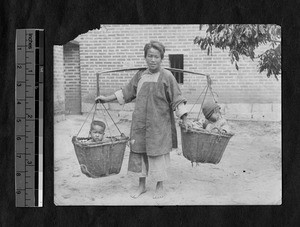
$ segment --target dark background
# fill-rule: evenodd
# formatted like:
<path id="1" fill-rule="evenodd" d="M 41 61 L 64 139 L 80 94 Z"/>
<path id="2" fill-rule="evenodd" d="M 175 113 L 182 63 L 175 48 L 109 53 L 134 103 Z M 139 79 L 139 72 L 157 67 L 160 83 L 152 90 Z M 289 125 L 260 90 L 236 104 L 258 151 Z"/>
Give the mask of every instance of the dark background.
<path id="1" fill-rule="evenodd" d="M 130 0 L 126 1 L 116 0 L 99 1 L 85 0 L 68 0 L 64 1 L 52 0 L 41 0 L 37 1 L 23 0 L 8 0 L 0 2 L 0 84 L 0 165 L 1 171 L 0 202 L 1 226 L 47 226 L 123 225 L 130 226 L 141 225 L 224 226 L 296 226 L 300 219 L 300 176 L 300 154 L 298 146 L 300 145 L 299 125 L 300 117 L 299 109 L 300 81 L 299 77 L 300 7 L 299 1 L 276 1 L 206 0 L 183 1 L 175 0 L 164 1 L 160 0 Z M 211 206 L 176 207 L 56 207 L 53 202 L 53 68 L 53 45 L 61 45 L 90 30 L 98 28 L 104 23 L 145 23 L 149 24 L 160 23 L 164 24 L 215 23 L 275 23 L 282 26 L 282 107 L 282 132 L 283 142 L 282 146 L 283 164 L 283 204 L 279 206 Z M 46 62 L 44 112 L 45 117 L 44 152 L 45 161 L 44 170 L 44 208 L 15 208 L 14 167 L 14 137 L 15 55 L 15 31 L 22 28 L 34 28 L 45 29 L 45 58 Z"/>

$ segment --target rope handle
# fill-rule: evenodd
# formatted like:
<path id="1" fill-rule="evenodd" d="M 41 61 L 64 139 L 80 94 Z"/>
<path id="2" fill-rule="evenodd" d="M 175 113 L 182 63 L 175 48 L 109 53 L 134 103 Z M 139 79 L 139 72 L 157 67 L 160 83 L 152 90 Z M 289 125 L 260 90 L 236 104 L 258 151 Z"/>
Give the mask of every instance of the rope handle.
<path id="1" fill-rule="evenodd" d="M 198 121 L 199 119 L 199 118 L 202 108 L 204 102 L 206 97 L 209 86 L 208 84 L 206 87 L 206 88 L 204 97 L 201 104 L 199 112 L 197 118 Z"/>
<path id="2" fill-rule="evenodd" d="M 95 105 L 95 103 L 94 103 L 91 109 L 88 113 L 88 114 L 86 118 L 82 125 L 77 134 L 76 136 L 77 138 L 79 134 L 87 120 L 89 116 Z"/>
<path id="3" fill-rule="evenodd" d="M 121 136 L 125 134 L 123 133 L 122 133 L 116 124 L 114 120 L 107 109 L 103 103 L 101 103 L 107 113 L 111 119 L 118 130 Z"/>
<path id="4" fill-rule="evenodd" d="M 122 133 L 118 127 L 110 114 L 103 103 L 101 102 L 100 102 L 107 113 L 111 119 L 118 130 L 122 138 L 122 135 L 124 135 L 124 133 Z M 97 96 L 100 96 L 100 89 L 99 78 L 100 74 L 98 73 L 96 74 L 97 80 Z M 106 122 L 105 114 L 103 113 L 105 120 Z M 98 103 L 96 100 L 96 106 L 97 108 L 97 103 Z M 95 111 L 96 113 L 96 108 Z M 107 122 L 106 123 L 108 126 Z M 95 113 L 94 114 L 95 116 Z M 109 131 L 110 133 L 110 130 Z"/>
<path id="5" fill-rule="evenodd" d="M 213 92 L 212 90 L 212 86 L 210 85 L 212 85 L 212 81 L 209 75 L 207 75 L 207 86 L 208 86 L 212 96 L 215 103 L 217 103 L 217 102 L 214 96 L 214 93 L 218 96 L 217 93 Z"/>
<path id="6" fill-rule="evenodd" d="M 215 92 L 212 91 L 212 81 L 210 75 L 204 75 L 206 76 L 207 84 L 202 91 L 196 101 L 192 107 L 189 112 L 190 113 L 202 95 L 205 90 L 205 94 L 201 104 L 199 112 L 197 118 L 198 121 L 199 119 L 199 118 L 202 108 L 204 102 L 208 91 L 209 90 L 212 96 L 215 103 L 217 103 L 217 102 L 214 96 L 214 93 L 218 96 Z"/>
<path id="7" fill-rule="evenodd" d="M 116 127 L 120 133 L 121 138 L 122 137 L 126 137 L 124 133 L 122 133 L 116 124 L 109 112 L 106 108 L 104 104 L 102 103 L 101 103 L 104 108 L 110 117 Z M 112 141 L 112 145 L 114 142 L 114 140 L 113 142 L 112 137 L 109 127 L 108 128 L 109 132 L 111 141 Z M 102 108 L 104 118 L 107 125 L 108 125 L 107 121 L 106 120 L 104 111 Z M 130 147 L 128 143 L 125 144 L 129 147 Z"/>
<path id="8" fill-rule="evenodd" d="M 93 109 L 94 109 L 92 120 L 93 122 L 97 109 L 97 102 L 95 102 L 90 110 L 87 115 L 87 116 L 84 121 L 76 136 L 77 138 L 87 120 L 91 113 Z M 124 137 L 125 135 L 126 134 L 122 133 L 118 127 L 110 114 L 103 103 L 101 103 L 105 110 L 108 114 L 116 127 L 117 128 L 119 132 L 121 137 Z M 105 120 L 107 127 L 108 125 L 108 124 L 105 117 L 104 110 L 103 112 L 104 120 Z M 110 130 L 109 130 L 111 140 L 113 143 L 111 132 L 110 134 Z M 87 136 L 90 136 L 90 132 L 89 135 Z M 95 107 L 95 109 L 93 108 Z"/>

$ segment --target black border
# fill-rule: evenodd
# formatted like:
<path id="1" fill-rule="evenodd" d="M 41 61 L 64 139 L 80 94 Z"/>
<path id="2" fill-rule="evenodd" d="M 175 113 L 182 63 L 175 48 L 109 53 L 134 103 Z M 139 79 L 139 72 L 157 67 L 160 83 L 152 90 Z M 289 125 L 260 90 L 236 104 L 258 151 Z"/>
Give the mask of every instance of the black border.
<path id="1" fill-rule="evenodd" d="M 261 0 L 262 1 L 220 0 L 215 1 L 207 0 L 203 1 L 191 0 L 182 1 L 178 0 L 170 1 L 154 0 L 150 1 L 142 0 L 132 0 L 124 1 L 120 0 L 102 1 L 98 0 L 34 1 L 26 1 L 11 0 L 0 2 L 0 76 L 1 80 L 0 107 L 0 164 L 2 179 L 2 186 L 0 187 L 1 223 L 6 226 L 65 225 L 79 226 L 88 225 L 172 225 L 192 226 L 197 225 L 221 226 L 225 225 L 268 226 L 297 226 L 300 218 L 299 211 L 300 153 L 297 148 L 300 144 L 299 127 L 299 93 L 300 80 L 298 75 L 299 69 L 299 46 L 300 24 L 299 3 L 295 1 Z M 53 202 L 53 98 L 53 54 L 52 49 L 53 45 L 62 45 L 73 39 L 80 34 L 109 23 L 189 24 L 212 23 L 261 23 L 277 24 L 282 26 L 282 73 L 282 118 L 283 190 L 283 204 L 279 206 L 217 206 L 151 207 L 56 207 Z M 14 131 L 15 43 L 15 29 L 34 28 L 45 29 L 45 119 L 44 150 L 45 154 L 44 171 L 44 208 L 15 208 L 14 179 Z"/>

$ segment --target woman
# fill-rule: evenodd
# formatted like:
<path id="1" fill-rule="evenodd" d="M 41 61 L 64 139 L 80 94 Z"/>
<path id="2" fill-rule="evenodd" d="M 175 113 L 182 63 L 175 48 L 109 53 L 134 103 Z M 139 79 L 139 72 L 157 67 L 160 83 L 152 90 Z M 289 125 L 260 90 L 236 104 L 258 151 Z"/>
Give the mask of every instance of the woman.
<path id="1" fill-rule="evenodd" d="M 116 100 L 122 105 L 136 99 L 134 111 L 132 117 L 130 151 L 128 167 L 128 171 L 136 173 L 139 177 L 139 187 L 131 196 L 136 198 L 146 191 L 146 178 L 148 174 L 157 180 L 156 190 L 153 198 L 162 198 L 165 194 L 163 183 L 167 176 L 166 170 L 170 161 L 170 152 L 172 148 L 177 148 L 177 137 L 173 110 L 176 111 L 176 115 L 181 118 L 184 124 L 187 124 L 187 112 L 185 108 L 186 101 L 182 96 L 178 85 L 172 73 L 160 66 L 164 57 L 165 47 L 160 42 L 152 41 L 144 46 L 144 56 L 148 67 L 146 70 L 138 72 L 125 87 L 111 95 L 107 96 L 99 96 L 94 100 L 97 102 L 110 102 Z"/>

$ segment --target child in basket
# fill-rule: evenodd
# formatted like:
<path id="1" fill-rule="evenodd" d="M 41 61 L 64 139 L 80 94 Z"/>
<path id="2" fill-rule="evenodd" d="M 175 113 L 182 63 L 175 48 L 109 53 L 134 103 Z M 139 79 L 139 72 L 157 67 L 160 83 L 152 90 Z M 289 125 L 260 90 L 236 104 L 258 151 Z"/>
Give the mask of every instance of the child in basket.
<path id="1" fill-rule="evenodd" d="M 101 143 L 105 142 L 104 136 L 106 127 L 105 123 L 101 121 L 97 121 L 95 120 L 91 122 L 89 134 L 90 134 L 90 138 L 87 140 L 82 140 L 83 143 L 88 143 L 86 144 L 95 143 Z"/>
<path id="2" fill-rule="evenodd" d="M 217 103 L 213 102 L 205 102 L 202 107 L 202 111 L 205 117 L 205 119 L 201 119 L 197 122 L 193 122 L 193 126 L 195 126 L 195 128 L 201 128 L 205 129 L 210 132 L 221 133 L 229 133 L 230 131 L 230 127 L 227 122 L 222 116 L 221 112 L 220 111 L 220 107 Z"/>
<path id="3" fill-rule="evenodd" d="M 92 143 L 104 143 L 111 142 L 115 141 L 115 139 L 110 137 L 104 137 L 105 133 L 106 125 L 104 122 L 100 121 L 93 120 L 95 121 L 92 121 L 90 129 L 90 133 L 91 139 L 90 139 L 85 142 Z"/>
<path id="4" fill-rule="evenodd" d="M 90 142 L 101 142 L 103 139 L 105 132 L 106 126 L 104 122 L 100 121 L 97 121 L 95 120 L 91 122 L 90 131 L 90 133 L 91 139 L 87 141 Z"/>

